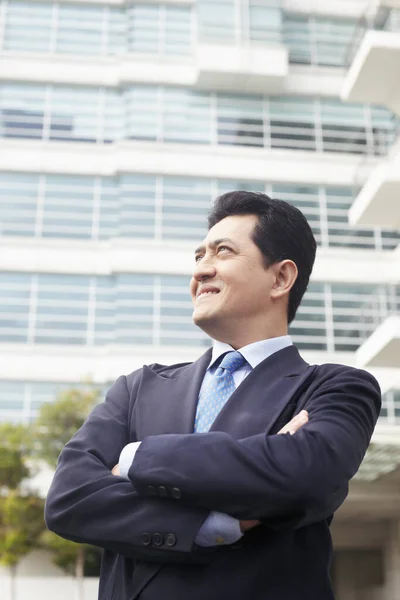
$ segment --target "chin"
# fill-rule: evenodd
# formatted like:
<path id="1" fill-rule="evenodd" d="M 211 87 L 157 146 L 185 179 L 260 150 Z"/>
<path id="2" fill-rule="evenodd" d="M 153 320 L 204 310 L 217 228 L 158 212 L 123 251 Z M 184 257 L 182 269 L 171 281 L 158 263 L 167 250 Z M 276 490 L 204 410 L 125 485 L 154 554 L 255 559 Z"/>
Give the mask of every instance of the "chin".
<path id="1" fill-rule="evenodd" d="M 221 323 L 214 315 L 198 314 L 199 315 L 193 314 L 193 323 L 202 330 L 210 337 L 213 339 L 219 339 L 221 336 Z"/>
<path id="2" fill-rule="evenodd" d="M 209 319 L 206 314 L 203 313 L 203 314 L 199 311 L 194 311 L 192 318 L 194 324 L 198 326 L 201 326 L 202 323 L 206 323 Z"/>

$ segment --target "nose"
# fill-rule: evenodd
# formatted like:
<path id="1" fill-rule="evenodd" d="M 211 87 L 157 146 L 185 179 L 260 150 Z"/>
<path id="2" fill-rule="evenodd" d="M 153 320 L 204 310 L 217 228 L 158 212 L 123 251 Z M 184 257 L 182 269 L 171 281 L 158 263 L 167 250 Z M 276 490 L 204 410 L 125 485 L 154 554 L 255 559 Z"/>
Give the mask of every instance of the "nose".
<path id="1" fill-rule="evenodd" d="M 198 282 L 202 282 L 211 279 L 216 276 L 216 271 L 215 267 L 212 262 L 208 261 L 204 258 L 197 262 L 193 274 L 193 278 Z"/>

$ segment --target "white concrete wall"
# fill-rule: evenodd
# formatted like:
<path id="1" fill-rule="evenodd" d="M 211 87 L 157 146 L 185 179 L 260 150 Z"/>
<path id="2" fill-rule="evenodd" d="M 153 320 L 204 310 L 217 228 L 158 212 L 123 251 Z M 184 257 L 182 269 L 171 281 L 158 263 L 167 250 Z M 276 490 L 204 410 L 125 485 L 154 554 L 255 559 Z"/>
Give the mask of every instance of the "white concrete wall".
<path id="1" fill-rule="evenodd" d="M 0 270 L 12 272 L 19 271 L 37 273 L 79 274 L 94 275 L 110 275 L 118 273 L 138 273 L 184 275 L 192 276 L 194 263 L 194 250 L 202 239 L 195 239 L 191 242 L 173 242 L 166 240 L 159 242 L 153 240 L 113 239 L 108 241 L 20 238 L 0 238 Z M 400 262 L 397 255 L 391 251 L 382 251 L 339 248 L 318 248 L 316 261 L 312 276 L 313 282 L 369 283 L 394 285 L 400 281 Z"/>
<path id="2" fill-rule="evenodd" d="M 50 552 L 40 550 L 36 550 L 25 556 L 18 566 L 15 583 L 16 595 L 16 600 L 72 600 L 77 599 L 76 592 L 77 588 L 76 581 L 72 576 L 66 576 L 62 570 L 53 564 Z M 10 600 L 11 583 L 8 570 L 4 568 L 0 568 L 0 596 L 1 600 Z M 98 590 L 98 578 L 84 578 L 84 598 L 81 600 L 97 600 Z"/>
<path id="3" fill-rule="evenodd" d="M 172 143 L 161 143 L 133 141 L 122 141 L 111 144 L 101 144 L 28 140 L 18 140 L 4 139 L 0 156 L 0 170 L 21 171 L 33 173 L 45 173 L 112 176 L 122 173 L 131 173 L 169 175 L 265 181 L 284 183 L 311 183 L 325 185 L 360 186 L 365 183 L 371 172 L 380 162 L 379 158 L 348 154 L 295 150 L 252 148 Z"/>
<path id="4" fill-rule="evenodd" d="M 71 577 L 50 577 L 35 576 L 31 577 L 18 577 L 16 580 L 16 600 L 78 600 L 75 580 Z M 83 588 L 83 600 L 97 600 L 98 596 L 98 578 L 85 578 Z M 0 580 L 1 600 L 11 600 L 10 589 L 10 582 L 8 576 L 0 576 Z"/>

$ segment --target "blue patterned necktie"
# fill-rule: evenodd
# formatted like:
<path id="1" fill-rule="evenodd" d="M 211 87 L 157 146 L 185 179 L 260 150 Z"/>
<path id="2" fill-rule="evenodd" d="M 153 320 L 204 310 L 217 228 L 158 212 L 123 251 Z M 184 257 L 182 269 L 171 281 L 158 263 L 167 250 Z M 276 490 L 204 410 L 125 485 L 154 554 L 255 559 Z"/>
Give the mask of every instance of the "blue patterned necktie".
<path id="1" fill-rule="evenodd" d="M 195 433 L 208 432 L 211 426 L 228 399 L 235 390 L 233 372 L 239 368 L 246 362 L 244 357 L 238 351 L 231 351 L 226 354 L 206 388 L 200 392 L 195 422 Z"/>

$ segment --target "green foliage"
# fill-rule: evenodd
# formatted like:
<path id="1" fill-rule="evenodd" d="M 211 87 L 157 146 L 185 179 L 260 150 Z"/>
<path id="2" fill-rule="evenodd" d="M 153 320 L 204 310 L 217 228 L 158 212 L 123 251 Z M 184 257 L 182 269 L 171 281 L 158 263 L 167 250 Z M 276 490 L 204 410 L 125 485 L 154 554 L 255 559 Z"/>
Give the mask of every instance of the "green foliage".
<path id="1" fill-rule="evenodd" d="M 55 402 L 42 405 L 34 426 L 35 444 L 37 457 L 43 460 L 52 468 L 56 467 L 59 455 L 63 447 L 83 424 L 88 415 L 98 400 L 98 392 L 92 390 L 88 391 L 75 389 L 71 389 L 60 394 Z"/>
<path id="2" fill-rule="evenodd" d="M 24 495 L 16 490 L 10 490 L 7 495 L 0 496 L 0 562 L 1 566 L 15 567 L 22 558 L 37 546 L 39 538 L 45 527 L 43 516 L 44 503 L 43 499 L 31 494 Z"/>
<path id="3" fill-rule="evenodd" d="M 55 469 L 60 452 L 65 445 L 82 425 L 97 402 L 99 395 L 98 391 L 73 389 L 63 392 L 53 403 L 43 404 L 34 425 L 35 447 L 36 456 L 46 462 L 51 467 Z M 88 545 L 75 543 L 64 539 L 51 532 L 47 531 L 41 537 L 42 544 L 52 552 L 54 563 L 68 573 L 82 578 L 85 567 L 90 568 L 98 559 L 99 550 Z"/>
<path id="4" fill-rule="evenodd" d="M 96 567 L 99 561 L 100 550 L 89 545 L 83 544 L 78 544 L 60 537 L 50 531 L 46 531 L 41 538 L 43 545 L 51 551 L 53 555 L 53 562 L 59 567 L 69 574 L 73 575 L 77 575 L 77 564 L 82 557 L 84 564 L 85 573 L 93 571 Z"/>
<path id="5" fill-rule="evenodd" d="M 52 467 L 56 467 L 58 457 L 63 447 L 82 425 L 98 399 L 98 392 L 72 389 L 61 394 L 54 402 L 43 405 L 35 422 L 28 427 L 7 423 L 0 424 L 0 565 L 9 567 L 13 573 L 16 566 L 23 557 L 35 548 L 45 546 L 53 552 L 54 562 L 66 571 L 81 578 L 83 574 L 84 566 L 91 568 L 98 562 L 98 549 L 65 540 L 46 530 L 43 516 L 44 500 L 32 493 L 24 494 L 21 490 L 22 481 L 32 475 L 33 458 L 43 460 Z"/>
<path id="6" fill-rule="evenodd" d="M 28 453 L 31 446 L 30 434 L 28 428 L 22 425 L 16 425 L 12 423 L 0 423 L 0 489 L 3 488 L 14 490 L 18 488 L 23 479 L 29 476 L 29 470 L 26 463 L 29 456 Z"/>

